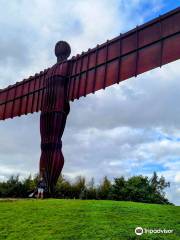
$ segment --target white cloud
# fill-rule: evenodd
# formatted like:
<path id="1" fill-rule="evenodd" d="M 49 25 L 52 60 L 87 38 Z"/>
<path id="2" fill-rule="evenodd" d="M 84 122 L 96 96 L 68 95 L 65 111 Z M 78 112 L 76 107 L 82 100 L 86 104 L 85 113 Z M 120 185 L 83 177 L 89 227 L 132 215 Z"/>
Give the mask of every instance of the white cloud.
<path id="1" fill-rule="evenodd" d="M 175 182 L 180 183 L 180 171 L 176 173 L 175 178 Z"/>

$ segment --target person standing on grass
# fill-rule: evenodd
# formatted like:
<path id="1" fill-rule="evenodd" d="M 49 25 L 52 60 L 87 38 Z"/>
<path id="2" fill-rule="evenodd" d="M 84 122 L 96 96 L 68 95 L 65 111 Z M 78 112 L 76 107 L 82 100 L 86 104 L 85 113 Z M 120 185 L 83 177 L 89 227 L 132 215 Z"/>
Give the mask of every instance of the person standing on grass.
<path id="1" fill-rule="evenodd" d="M 43 199 L 44 197 L 44 193 L 46 186 L 45 180 L 41 177 L 37 185 L 38 190 L 37 199 L 39 198 Z"/>

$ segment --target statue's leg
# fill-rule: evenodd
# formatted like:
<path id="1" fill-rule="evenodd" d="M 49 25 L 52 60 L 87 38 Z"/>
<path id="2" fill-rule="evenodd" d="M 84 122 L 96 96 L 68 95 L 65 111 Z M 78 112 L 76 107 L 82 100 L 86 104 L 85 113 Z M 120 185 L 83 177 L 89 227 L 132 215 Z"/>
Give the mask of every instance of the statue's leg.
<path id="1" fill-rule="evenodd" d="M 62 142 L 61 140 L 62 136 L 65 126 L 67 115 L 62 111 L 57 112 L 53 111 L 51 112 L 42 112 L 40 118 L 40 122 L 41 144 L 41 148 L 40 169 L 40 174 L 45 178 L 48 188 L 48 190 L 51 194 L 53 191 L 53 187 L 55 186 L 64 164 L 64 158 L 62 152 Z"/>

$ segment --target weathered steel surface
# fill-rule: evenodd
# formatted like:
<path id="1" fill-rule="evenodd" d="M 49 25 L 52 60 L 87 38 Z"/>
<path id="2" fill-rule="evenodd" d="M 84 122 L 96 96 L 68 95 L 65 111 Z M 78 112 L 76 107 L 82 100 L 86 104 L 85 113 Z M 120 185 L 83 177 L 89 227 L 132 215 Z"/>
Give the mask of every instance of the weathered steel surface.
<path id="1" fill-rule="evenodd" d="M 62 143 L 61 139 L 64 131 L 67 116 L 70 110 L 69 101 L 67 94 L 68 82 L 67 74 L 69 65 L 67 64 L 56 64 L 49 70 L 46 76 L 46 86 L 44 94 L 44 99 L 41 110 L 40 122 L 41 144 L 40 170 L 40 173 L 44 178 L 47 184 L 49 192 L 53 193 L 53 188 L 55 185 L 63 167 L 64 163 L 64 158 L 62 152 Z"/>
<path id="2" fill-rule="evenodd" d="M 38 112 L 41 108 L 43 98 L 44 94 L 44 90 L 46 85 L 45 77 L 48 71 L 48 69 L 34 76 L 17 83 L 2 90 L 0 90 L 0 120 L 2 120 L 29 113 Z"/>
<path id="3" fill-rule="evenodd" d="M 152 69 L 176 60 L 180 58 L 180 8 L 177 9 L 161 16 L 111 40 L 75 57 L 70 60 L 58 64 L 56 70 L 52 71 L 53 67 L 45 70 L 28 79 L 6 88 L 7 89 L 0 90 L 0 121 L 9 118 L 39 111 L 42 109 L 44 98 L 46 92 L 47 80 L 55 76 L 64 76 L 64 72 L 66 72 L 66 77 L 69 77 L 68 96 L 69 100 L 73 100 L 109 86 Z M 66 70 L 68 64 L 68 72 Z"/>
<path id="4" fill-rule="evenodd" d="M 70 47 L 65 41 L 59 41 L 55 48 L 58 63 L 34 76 L 6 88 L 0 91 L 0 120 L 11 118 L 25 114 L 41 111 L 40 122 L 41 144 L 40 173 L 45 179 L 48 186 L 49 192 L 52 192 L 64 164 L 64 158 L 62 152 L 62 142 L 61 140 L 65 126 L 67 116 L 70 110 L 69 104 L 69 100 L 73 100 L 109 86 L 152 69 L 176 60 L 180 58 L 180 8 L 173 11 L 134 29 L 87 52 L 75 57 L 68 61 L 66 60 L 70 52 Z"/>
<path id="5" fill-rule="evenodd" d="M 73 100 L 86 95 L 114 84 L 152 69 L 176 60 L 180 58 L 180 8 L 177 9 L 159 17 L 128 32 L 99 46 L 73 58 L 74 61 L 72 71 L 70 78 L 69 99 Z"/>
<path id="6" fill-rule="evenodd" d="M 57 61 L 58 63 L 63 61 L 68 60 L 66 59 L 70 56 L 71 50 L 70 45 L 66 42 L 64 41 L 60 41 L 56 43 L 54 51 L 57 58 Z"/>
<path id="7" fill-rule="evenodd" d="M 30 113 L 41 111 L 43 107 L 45 96 L 47 91 L 46 89 L 48 85 L 49 80 L 55 76 L 64 76 L 67 72 L 67 67 L 70 66 L 69 61 L 65 61 L 64 63 L 57 63 L 52 67 L 45 70 L 34 76 L 17 83 L 8 87 L 4 89 L 0 90 L 0 120 L 4 120 L 8 118 L 12 118 L 18 116 Z"/>
<path id="8" fill-rule="evenodd" d="M 11 118 L 25 114 L 41 111 L 45 94 L 46 80 L 50 77 L 61 75 L 64 68 L 67 64 L 69 69 L 66 73 L 69 78 L 68 95 L 70 101 L 94 92 L 100 89 L 104 89 L 109 86 L 152 69 L 176 60 L 180 58 L 180 7 L 174 10 L 134 29 L 94 48 L 71 59 L 71 60 L 62 62 L 57 65 L 56 71 L 52 71 L 53 67 L 45 70 L 28 79 L 6 88 L 7 89 L 0 90 L 0 120 Z M 68 46 L 63 49 L 68 50 Z M 55 51 L 58 51 L 57 46 Z"/>
<path id="9" fill-rule="evenodd" d="M 63 166 L 64 162 L 64 158 L 62 152 L 62 143 L 61 139 L 64 131 L 67 116 L 70 110 L 69 101 L 67 96 L 68 78 L 61 76 L 62 77 L 56 76 L 48 78 L 43 107 L 42 107 L 41 111 L 40 122 L 41 144 L 40 170 L 41 177 L 42 175 L 46 181 L 49 191 L 49 192 L 53 192 L 53 187 L 56 183 Z M 51 75 L 57 69 L 58 65 L 55 65 L 52 69 Z"/>

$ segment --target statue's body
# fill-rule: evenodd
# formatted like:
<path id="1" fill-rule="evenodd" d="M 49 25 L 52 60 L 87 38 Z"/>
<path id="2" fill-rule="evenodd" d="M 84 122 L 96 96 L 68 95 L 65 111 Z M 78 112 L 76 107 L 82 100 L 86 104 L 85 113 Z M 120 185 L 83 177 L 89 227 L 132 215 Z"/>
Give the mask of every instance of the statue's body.
<path id="1" fill-rule="evenodd" d="M 180 8 L 177 8 L 147 23 L 137 27 L 106 42 L 75 56 L 68 60 L 71 50 L 69 44 L 63 41 L 58 42 L 55 47 L 55 54 L 57 58 L 57 63 L 53 66 L 35 75 L 0 90 L 0 121 L 30 113 L 41 111 L 40 123 L 41 143 L 40 174 L 45 180 L 49 192 L 52 193 L 64 163 L 62 151 L 62 137 L 66 122 L 67 116 L 70 110 L 69 101 L 73 101 L 82 97 L 120 82 L 171 62 L 180 59 Z"/>
<path id="2" fill-rule="evenodd" d="M 51 194 L 53 191 L 53 187 L 55 186 L 64 164 L 64 159 L 62 151 L 62 137 L 66 123 L 67 115 L 69 114 L 70 108 L 68 97 L 68 78 L 63 76 L 56 76 L 50 77 L 53 70 L 57 68 L 57 65 L 64 59 L 60 59 L 59 63 L 56 64 L 51 70 L 50 76 L 47 80 L 47 94 L 46 92 L 40 119 L 40 123 L 41 145 L 40 170 L 40 174 L 45 180 L 48 187 L 48 190 Z"/>

